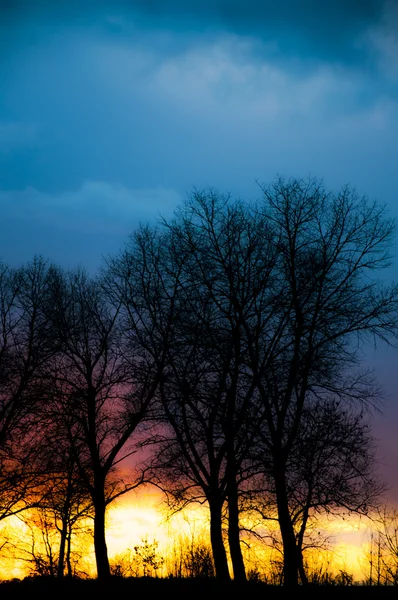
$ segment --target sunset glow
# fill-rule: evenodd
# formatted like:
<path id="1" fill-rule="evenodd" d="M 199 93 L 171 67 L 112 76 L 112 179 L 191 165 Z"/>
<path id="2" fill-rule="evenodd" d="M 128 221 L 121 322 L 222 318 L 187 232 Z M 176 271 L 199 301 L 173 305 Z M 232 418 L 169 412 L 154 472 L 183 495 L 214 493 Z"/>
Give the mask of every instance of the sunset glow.
<path id="1" fill-rule="evenodd" d="M 142 546 L 145 541 L 158 544 L 157 552 L 164 560 L 163 568 L 159 569 L 157 576 L 167 576 L 167 572 L 174 548 L 180 544 L 186 545 L 193 541 L 209 544 L 208 508 L 204 506 L 192 506 L 169 518 L 167 509 L 161 494 L 151 489 L 127 494 L 110 508 L 107 514 L 107 540 L 109 557 L 112 564 L 124 557 L 134 555 L 134 546 Z M 323 533 L 328 533 L 330 540 L 327 549 L 308 551 L 306 555 L 312 570 L 334 574 L 344 572 L 354 576 L 355 581 L 361 581 L 369 575 L 369 560 L 367 555 L 371 529 L 369 521 L 354 516 L 343 519 L 339 518 L 325 520 Z M 0 571 L 3 579 L 22 578 L 29 574 L 29 567 L 23 559 L 22 547 L 29 547 L 32 542 L 29 528 L 16 517 L 11 517 L 1 529 L 2 535 L 12 543 L 13 547 L 4 546 L 0 556 Z M 278 558 L 278 554 L 266 544 L 247 538 L 248 544 L 243 547 L 248 569 L 255 569 L 265 574 L 269 572 L 270 562 Z M 95 577 L 95 561 L 92 545 L 86 541 L 84 546 L 83 561 L 88 575 Z M 40 533 L 36 531 L 36 545 L 40 548 Z M 19 551 L 14 545 L 19 545 Z"/>

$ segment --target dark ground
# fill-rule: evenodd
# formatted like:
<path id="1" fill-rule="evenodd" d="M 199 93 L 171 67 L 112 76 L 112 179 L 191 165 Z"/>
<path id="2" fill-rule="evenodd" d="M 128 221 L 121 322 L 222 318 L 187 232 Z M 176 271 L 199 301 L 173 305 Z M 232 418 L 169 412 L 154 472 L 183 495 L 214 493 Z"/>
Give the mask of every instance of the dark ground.
<path id="1" fill-rule="evenodd" d="M 15 600 L 19 598 L 37 600 L 44 599 L 60 600 L 67 598 L 74 600 L 89 600 L 96 598 L 107 598 L 111 600 L 128 600 L 177 599 L 192 600 L 199 598 L 206 600 L 216 599 L 223 600 L 238 598 L 244 600 L 269 600 L 286 598 L 331 599 L 341 600 L 348 599 L 371 599 L 398 598 L 398 588 L 394 587 L 338 586 L 320 586 L 290 590 L 283 587 L 275 587 L 260 583 L 249 582 L 245 584 L 218 584 L 214 580 L 138 579 L 128 579 L 114 578 L 106 583 L 95 580 L 66 580 L 62 582 L 54 579 L 39 578 L 29 580 L 13 581 L 0 583 L 0 600 L 6 600 L 11 599 Z"/>

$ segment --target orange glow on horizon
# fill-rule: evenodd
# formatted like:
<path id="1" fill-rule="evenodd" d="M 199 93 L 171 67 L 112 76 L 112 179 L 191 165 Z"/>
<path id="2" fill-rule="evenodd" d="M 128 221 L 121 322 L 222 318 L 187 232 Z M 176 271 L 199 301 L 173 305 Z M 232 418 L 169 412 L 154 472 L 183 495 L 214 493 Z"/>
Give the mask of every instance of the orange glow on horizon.
<path id="1" fill-rule="evenodd" d="M 128 551 L 132 554 L 135 546 L 141 546 L 146 539 L 150 543 L 156 542 L 159 555 L 165 558 L 165 567 L 172 548 L 180 540 L 205 540 L 208 544 L 208 510 L 206 506 L 194 505 L 169 518 L 161 495 L 154 487 L 128 493 L 110 506 L 107 515 L 107 526 L 106 535 L 110 562 Z M 369 542 L 370 529 L 365 520 L 353 517 L 349 519 L 333 519 L 325 520 L 323 533 L 328 532 L 335 538 L 329 550 L 314 551 L 311 561 L 314 566 L 335 573 L 342 571 L 352 574 L 357 582 L 367 577 L 367 568 L 365 558 L 366 546 Z M 0 559 L 0 579 L 22 578 L 28 574 L 26 561 L 16 559 L 11 542 L 4 545 L 2 541 Z M 248 569 L 255 568 L 265 571 L 271 558 L 281 556 L 258 542 L 250 541 L 249 547 L 243 547 Z M 11 517 L 2 523 L 0 529 L 0 540 L 5 540 L 10 537 L 21 542 L 26 538 L 29 546 L 30 529 L 16 517 Z M 95 562 L 92 542 L 85 550 L 83 560 L 87 574 L 95 578 Z M 159 571 L 159 575 L 165 575 L 165 569 Z"/>

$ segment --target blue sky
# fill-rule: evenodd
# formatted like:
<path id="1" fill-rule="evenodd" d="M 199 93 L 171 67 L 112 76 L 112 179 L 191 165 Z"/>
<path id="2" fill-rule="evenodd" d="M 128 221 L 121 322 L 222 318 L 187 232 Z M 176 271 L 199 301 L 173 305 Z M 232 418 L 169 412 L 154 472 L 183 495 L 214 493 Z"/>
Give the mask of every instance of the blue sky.
<path id="1" fill-rule="evenodd" d="M 139 221 L 153 221 L 160 213 L 168 217 L 193 189 L 210 186 L 243 198 L 253 199 L 261 195 L 257 182 L 268 183 L 277 175 L 321 177 L 330 190 L 348 183 L 371 198 L 386 203 L 390 216 L 398 216 L 398 4 L 387 0 L 301 0 L 190 0 L 108 0 L 87 1 L 3 0 L 0 16 L 0 254 L 5 262 L 17 265 L 39 253 L 68 268 L 80 264 L 95 272 L 103 255 L 116 252 Z M 398 450 L 393 442 L 398 426 L 398 410 L 395 402 L 397 351 L 371 356 L 391 398 L 386 407 L 386 415 L 375 422 L 382 450 L 393 472 L 398 461 Z M 394 278 L 398 273 L 396 261 L 389 275 Z"/>

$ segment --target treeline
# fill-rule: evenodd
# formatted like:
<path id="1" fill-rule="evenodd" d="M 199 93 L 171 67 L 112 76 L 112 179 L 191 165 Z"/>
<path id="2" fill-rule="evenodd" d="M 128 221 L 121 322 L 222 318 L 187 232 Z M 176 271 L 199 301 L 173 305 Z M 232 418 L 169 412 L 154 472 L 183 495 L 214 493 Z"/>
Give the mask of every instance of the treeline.
<path id="1" fill-rule="evenodd" d="M 66 271 L 40 257 L 17 269 L 0 266 L 0 520 L 34 507 L 52 512 L 59 532 L 58 576 L 71 572 L 71 542 L 79 520 L 92 516 L 97 578 L 104 579 L 111 575 L 105 536 L 106 509 L 115 498 L 147 481 L 163 489 L 174 510 L 198 501 L 209 507 L 209 533 L 215 576 L 222 581 L 229 581 L 228 554 L 236 582 L 247 579 L 241 544 L 243 520 L 248 515 L 277 522 L 283 559 L 283 581 L 288 587 L 307 582 L 304 550 L 315 543 L 308 526 L 314 517 L 343 510 L 365 514 L 376 508 L 384 487 L 374 474 L 375 445 L 367 416 L 382 397 L 379 385 L 361 366 L 362 351 L 368 339 L 388 342 L 397 337 L 397 287 L 378 280 L 377 273 L 388 266 L 395 225 L 382 208 L 348 187 L 331 194 L 316 180 L 285 180 L 277 178 L 254 204 L 235 200 L 212 190 L 194 192 L 170 220 L 136 228 L 119 254 L 106 260 L 95 277 L 81 269 Z M 124 459 L 143 448 L 148 458 L 142 469 L 122 469 Z"/>

